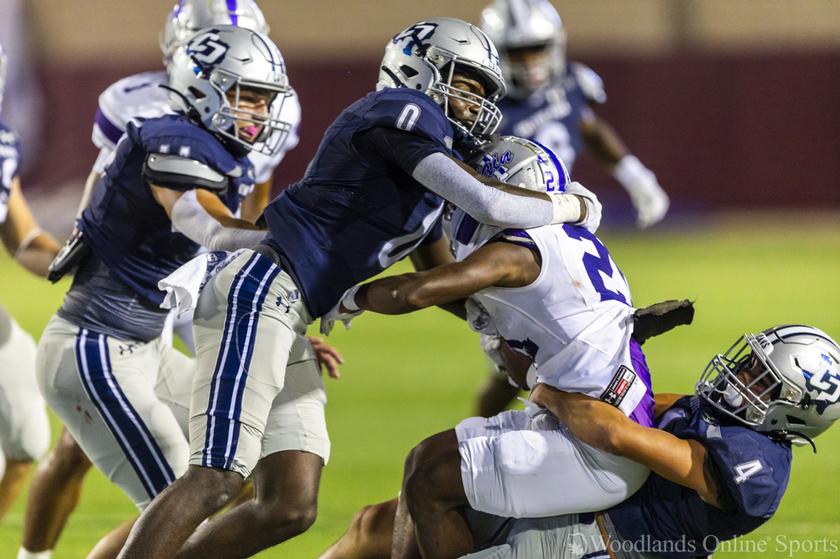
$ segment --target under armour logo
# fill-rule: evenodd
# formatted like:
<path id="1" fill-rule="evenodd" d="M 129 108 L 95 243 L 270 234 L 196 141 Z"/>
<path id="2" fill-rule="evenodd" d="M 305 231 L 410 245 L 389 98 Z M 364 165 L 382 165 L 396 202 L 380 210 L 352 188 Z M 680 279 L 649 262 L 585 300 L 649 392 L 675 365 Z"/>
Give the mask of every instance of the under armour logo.
<path id="1" fill-rule="evenodd" d="M 408 41 L 403 49 L 403 53 L 410 56 L 414 47 L 420 50 L 424 49 L 426 45 L 426 41 L 432 37 L 438 27 L 438 23 L 432 23 L 422 22 L 416 24 L 397 35 L 392 39 L 392 43 L 396 44 L 403 40 Z"/>
<path id="2" fill-rule="evenodd" d="M 293 304 L 300 300 L 300 295 L 299 290 L 295 289 L 288 294 L 288 298 L 284 299 L 283 295 L 278 296 L 276 300 L 276 306 L 285 308 L 285 313 L 289 313 Z"/>
<path id="3" fill-rule="evenodd" d="M 122 355 L 126 353 L 133 354 L 134 348 L 135 348 L 135 344 L 118 344 L 119 354 Z"/>

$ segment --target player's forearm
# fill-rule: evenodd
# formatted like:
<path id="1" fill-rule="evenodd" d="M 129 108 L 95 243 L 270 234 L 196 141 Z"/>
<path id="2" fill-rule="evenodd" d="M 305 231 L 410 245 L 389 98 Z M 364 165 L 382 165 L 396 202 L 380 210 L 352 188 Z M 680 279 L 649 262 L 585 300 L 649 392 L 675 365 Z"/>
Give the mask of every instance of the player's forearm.
<path id="1" fill-rule="evenodd" d="M 427 306 L 417 301 L 414 295 L 416 291 L 416 279 L 422 273 L 414 273 L 384 278 L 361 286 L 355 295 L 355 303 L 362 310 L 391 315 L 404 314 L 418 310 Z"/>
<path id="2" fill-rule="evenodd" d="M 240 213 L 243 219 L 250 222 L 254 222 L 259 218 L 270 201 L 272 180 L 263 183 L 257 184 L 252 192 L 242 201 Z"/>
<path id="3" fill-rule="evenodd" d="M 576 223 L 586 218 L 586 206 L 580 197 L 562 193 L 551 196 L 545 194 L 518 189 L 502 183 L 488 185 L 479 180 L 446 155 L 437 152 L 422 160 L 415 169 L 412 176 L 423 185 L 455 205 L 480 222 L 500 227 L 515 228 L 529 228 L 563 222 Z"/>
<path id="4" fill-rule="evenodd" d="M 531 393 L 530 400 L 547 409 L 563 423 L 567 426 L 574 436 L 589 445 L 609 453 L 620 455 L 623 449 L 622 444 L 621 430 L 625 421 L 632 423 L 620 410 L 606 403 L 584 395 L 560 391 L 543 384 L 538 384 Z"/>
<path id="5" fill-rule="evenodd" d="M 266 234 L 264 230 L 256 229 L 253 224 L 230 216 L 211 216 L 197 200 L 195 191 L 188 191 L 182 195 L 172 204 L 170 214 L 174 229 L 180 232 L 195 242 L 211 250 L 235 251 L 242 248 L 251 248 L 257 245 L 265 238 Z"/>
<path id="6" fill-rule="evenodd" d="M 601 164 L 606 167 L 608 172 L 612 172 L 613 168 L 624 156 L 628 155 L 629 151 L 615 130 L 601 118 L 594 116 L 589 120 L 585 120 L 582 129 L 582 136 L 588 152 Z"/>

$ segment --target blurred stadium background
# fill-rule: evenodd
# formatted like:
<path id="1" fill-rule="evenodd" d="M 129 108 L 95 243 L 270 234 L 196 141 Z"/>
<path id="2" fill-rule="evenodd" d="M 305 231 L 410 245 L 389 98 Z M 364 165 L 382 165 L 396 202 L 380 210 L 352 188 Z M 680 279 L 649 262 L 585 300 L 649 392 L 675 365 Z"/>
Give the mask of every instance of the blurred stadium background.
<path id="1" fill-rule="evenodd" d="M 689 391 L 708 359 L 742 333 L 782 322 L 808 322 L 840 338 L 840 38 L 840 2 L 833 0 L 555 0 L 566 25 L 570 58 L 591 65 L 605 81 L 609 102 L 598 111 L 617 129 L 629 146 L 655 173 L 672 199 L 672 210 L 663 224 L 646 233 L 633 230 L 631 204 L 615 183 L 583 157 L 574 176 L 599 193 L 605 206 L 603 236 L 631 284 L 637 305 L 677 296 L 697 299 L 696 323 L 646 345 L 657 391 Z M 329 421 L 334 444 L 333 459 L 325 474 L 318 522 L 310 532 L 260 557 L 311 558 L 339 536 L 359 506 L 392 497 L 398 489 L 404 455 L 422 437 L 449 427 L 471 412 L 472 397 L 485 372 L 477 341 L 462 325 L 435 310 L 404 318 L 361 317 L 352 330 L 334 336 L 347 359 L 343 380 L 330 384 Z M 61 237 L 69 229 L 82 186 L 96 153 L 89 139 L 98 93 L 119 77 L 161 67 L 157 39 L 173 0 L 56 2 L 52 0 L 0 0 L 0 38 L 13 62 L 1 118 L 23 133 L 26 164 L 23 185 L 41 223 Z M 324 129 L 345 105 L 373 88 L 384 43 L 398 30 L 424 17 L 447 15 L 475 21 L 485 1 L 263 0 L 260 4 L 285 55 L 291 83 L 299 92 L 303 109 L 300 146 L 281 165 L 275 183 L 279 187 L 300 177 Z M 819 439 L 819 455 L 798 449 L 791 488 L 774 520 L 740 544 L 730 544 L 718 557 L 840 557 L 840 511 L 834 502 L 840 473 L 840 428 Z M 56 557 L 81 558 L 101 535 L 132 513 L 129 502 L 99 475 L 90 477 L 81 504 L 57 549 Z M 51 287 L 28 276 L 7 257 L 0 259 L 0 302 L 36 337 L 58 305 L 66 285 Z M 23 498 L 0 527 L 0 557 L 12 557 L 19 546 Z"/>

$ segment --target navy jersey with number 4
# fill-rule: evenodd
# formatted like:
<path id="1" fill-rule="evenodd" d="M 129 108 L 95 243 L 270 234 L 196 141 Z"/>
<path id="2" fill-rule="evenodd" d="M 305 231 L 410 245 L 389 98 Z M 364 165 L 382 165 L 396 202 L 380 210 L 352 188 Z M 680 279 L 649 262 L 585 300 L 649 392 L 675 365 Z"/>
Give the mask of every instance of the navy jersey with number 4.
<path id="1" fill-rule="evenodd" d="M 313 318 L 323 315 L 336 304 L 346 289 L 375 275 L 405 256 L 421 243 L 434 241 L 440 237 L 440 216 L 445 202 L 412 178 L 411 174 L 419 161 L 436 152 L 453 155 L 452 144 L 455 131 L 439 106 L 422 92 L 402 88 L 383 90 L 369 94 L 344 110 L 326 132 L 316 155 L 309 165 L 303 179 L 290 187 L 270 203 L 263 215 L 271 233 L 269 245 L 280 254 L 284 266 L 295 279 Z"/>
<path id="2" fill-rule="evenodd" d="M 680 398 L 660 419 L 658 427 L 680 438 L 697 440 L 705 446 L 723 509 L 714 507 L 702 501 L 696 492 L 652 473 L 640 490 L 626 501 L 606 512 L 621 538 L 626 542 L 637 542 L 654 557 L 685 558 L 707 557 L 714 552 L 716 544 L 752 531 L 765 522 L 776 512 L 789 480 L 792 456 L 790 445 L 714 414 L 697 396 Z"/>
<path id="3" fill-rule="evenodd" d="M 163 301 L 163 293 L 157 287 L 158 282 L 193 257 L 200 247 L 183 235 L 172 231 L 172 225 L 165 211 L 156 201 L 142 172 L 144 162 L 149 153 L 169 154 L 199 161 L 228 176 L 230 187 L 219 197 L 232 212 L 237 212 L 242 196 L 252 190 L 254 185 L 253 167 L 245 155 L 234 156 L 216 136 L 189 121 L 182 115 L 171 115 L 135 123 L 130 123 L 102 177 L 93 190 L 91 202 L 82 215 L 79 226 L 94 254 L 110 268 L 111 272 L 149 303 L 157 305 Z"/>
<path id="4" fill-rule="evenodd" d="M 17 135 L 8 127 L 0 122 L 0 224 L 5 222 L 8 212 L 8 203 L 11 192 L 12 181 L 18 174 L 20 163 L 20 149 Z"/>

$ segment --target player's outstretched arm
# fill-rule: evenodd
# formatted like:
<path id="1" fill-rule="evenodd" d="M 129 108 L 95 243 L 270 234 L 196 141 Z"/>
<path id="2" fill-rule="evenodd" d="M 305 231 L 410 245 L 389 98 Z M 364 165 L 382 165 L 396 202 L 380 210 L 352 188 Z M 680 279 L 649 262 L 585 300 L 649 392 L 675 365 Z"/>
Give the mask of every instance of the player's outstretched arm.
<path id="1" fill-rule="evenodd" d="M 532 283 L 539 273 L 540 265 L 536 255 L 530 249 L 504 242 L 495 242 L 482 247 L 461 262 L 455 262 L 426 271 L 404 274 L 381 279 L 361 286 L 353 296 L 357 308 L 385 314 L 403 314 L 431 306 L 440 305 L 463 299 L 489 286 L 512 287 L 521 287 Z"/>
<path id="2" fill-rule="evenodd" d="M 630 197 L 637 214 L 637 225 L 641 228 L 648 227 L 663 219 L 668 210 L 670 202 L 668 196 L 659 184 L 655 174 L 642 164 L 640 160 L 630 153 L 614 129 L 605 121 L 593 113 L 589 117 L 583 120 L 581 130 L 583 139 L 588 150 L 599 162 L 622 186 Z"/>
<path id="3" fill-rule="evenodd" d="M 694 440 L 681 439 L 663 430 L 641 426 L 627 417 L 617 408 L 605 402 L 580 394 L 560 391 L 540 383 L 531 393 L 531 400 L 547 409 L 565 424 L 577 438 L 595 448 L 639 462 L 666 479 L 696 491 L 704 501 L 714 506 L 719 506 L 717 485 L 706 466 L 707 451 L 702 444 Z"/>
<path id="4" fill-rule="evenodd" d="M 34 274 L 46 277 L 49 265 L 58 252 L 60 247 L 53 237 L 40 229 L 21 191 L 19 178 L 15 178 L 12 182 L 11 190 L 8 202 L 8 214 L 6 219 L 0 227 L 0 235 L 6 248 L 22 266 Z"/>
<path id="5" fill-rule="evenodd" d="M 591 230 L 597 229 L 598 222 L 593 223 L 593 218 L 600 220 L 599 204 L 594 194 L 543 193 L 524 190 L 480 175 L 468 166 L 445 154 L 434 153 L 419 161 L 411 176 L 426 187 L 460 208 L 479 222 L 501 227 L 514 228 L 531 228 L 556 223 L 579 223 Z"/>

